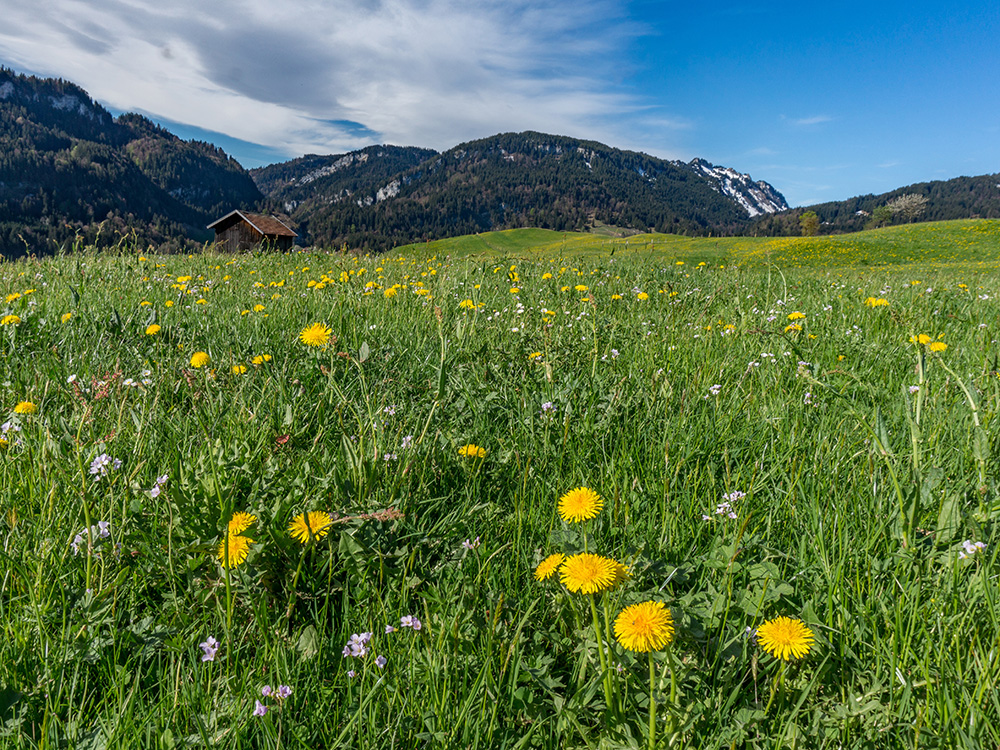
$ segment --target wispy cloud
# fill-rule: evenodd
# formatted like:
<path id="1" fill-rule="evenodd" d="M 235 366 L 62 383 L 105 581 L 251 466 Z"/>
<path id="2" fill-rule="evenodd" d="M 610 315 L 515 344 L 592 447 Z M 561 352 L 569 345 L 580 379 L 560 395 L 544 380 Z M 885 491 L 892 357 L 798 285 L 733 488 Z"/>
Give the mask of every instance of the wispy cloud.
<path id="1" fill-rule="evenodd" d="M 645 111 L 636 98 L 618 93 L 604 82 L 614 79 L 615 48 L 643 33 L 612 0 L 518 0 L 506 3 L 477 0 L 288 0 L 277 9 L 272 0 L 179 0 L 167 3 L 150 0 L 110 0 L 100 5 L 69 0 L 40 0 L 5 9 L 0 35 L 0 60 L 17 68 L 74 80 L 100 101 L 120 110 L 137 110 L 246 141 L 269 145 L 289 155 L 350 150 L 376 141 L 441 148 L 504 130 L 535 129 L 603 140 L 622 139 L 630 127 L 639 139 L 646 130 L 683 127 L 685 123 Z M 622 116 L 634 119 L 623 128 Z"/>
<path id="2" fill-rule="evenodd" d="M 817 115 L 815 116 L 793 119 L 790 120 L 791 124 L 798 126 L 812 126 L 832 121 L 833 117 L 826 115 Z"/>

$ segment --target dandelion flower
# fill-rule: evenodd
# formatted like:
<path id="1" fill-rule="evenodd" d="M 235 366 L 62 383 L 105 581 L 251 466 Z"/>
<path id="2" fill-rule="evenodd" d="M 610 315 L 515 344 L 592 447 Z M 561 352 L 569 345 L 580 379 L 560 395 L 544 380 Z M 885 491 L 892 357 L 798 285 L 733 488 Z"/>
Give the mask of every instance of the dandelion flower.
<path id="1" fill-rule="evenodd" d="M 615 561 L 598 555 L 586 553 L 581 553 L 567 558 L 560 567 L 560 578 L 562 582 L 571 592 L 587 594 L 601 592 L 613 586 L 617 577 Z"/>
<path id="2" fill-rule="evenodd" d="M 198 351 L 193 354 L 190 359 L 190 365 L 195 368 L 201 368 L 207 365 L 211 362 L 210 356 L 206 353 L 202 351 Z"/>
<path id="3" fill-rule="evenodd" d="M 799 311 L 794 311 L 786 316 L 789 321 L 794 321 L 803 319 L 807 318 L 805 314 Z"/>
<path id="4" fill-rule="evenodd" d="M 228 525 L 228 533 L 231 535 L 239 535 L 257 521 L 257 516 L 246 512 L 237 512 L 231 518 Z"/>
<path id="5" fill-rule="evenodd" d="M 484 458 L 487 452 L 486 449 L 474 444 L 468 444 L 459 448 L 458 452 L 460 456 L 472 458 Z"/>
<path id="6" fill-rule="evenodd" d="M 272 358 L 271 355 L 265 354 L 256 356 L 251 360 L 252 364 L 259 366 L 267 362 L 271 361 Z"/>
<path id="7" fill-rule="evenodd" d="M 71 312 L 67 312 L 62 315 L 60 319 L 61 323 L 65 324 L 66 323 L 72 318 L 73 313 Z"/>
<path id="8" fill-rule="evenodd" d="M 928 349 L 932 352 L 940 353 L 946 350 L 948 345 L 946 343 L 939 341 L 934 341 L 928 345 Z"/>
<path id="9" fill-rule="evenodd" d="M 37 413 L 37 407 L 33 402 L 27 401 L 20 401 L 14 408 L 14 413 L 27 415 Z"/>
<path id="10" fill-rule="evenodd" d="M 564 554 L 560 553 L 556 553 L 549 556 L 536 567 L 534 574 L 535 579 L 539 581 L 545 580 L 554 574 L 564 562 L 566 558 Z"/>
<path id="11" fill-rule="evenodd" d="M 650 602 L 637 603 L 627 607 L 619 614 L 614 623 L 614 631 L 617 639 L 624 648 L 637 652 L 647 652 L 662 649 L 674 639 L 674 623 L 669 609 L 661 602 Z"/>
<path id="12" fill-rule="evenodd" d="M 611 587 L 613 587 L 629 579 L 631 576 L 629 569 L 624 565 L 616 561 L 615 562 L 615 580 Z"/>
<path id="13" fill-rule="evenodd" d="M 245 365 L 238 364 L 232 366 L 231 370 L 232 374 L 237 375 L 241 375 L 246 373 L 247 369 Z"/>
<path id="14" fill-rule="evenodd" d="M 314 323 L 301 331 L 299 335 L 299 340 L 308 346 L 315 347 L 323 347 L 327 345 L 331 337 L 332 333 L 331 329 L 323 323 Z"/>
<path id="15" fill-rule="evenodd" d="M 459 307 L 463 309 L 476 310 L 476 304 L 470 299 L 466 299 L 459 303 Z"/>
<path id="16" fill-rule="evenodd" d="M 161 330 L 161 326 L 157 324 L 151 324 L 145 329 L 145 334 L 150 336 L 158 334 Z"/>
<path id="17" fill-rule="evenodd" d="M 793 658 L 800 658 L 809 653 L 814 640 L 814 632 L 800 620 L 780 616 L 761 625 L 757 630 L 757 640 L 763 649 L 773 656 L 787 661 Z"/>
<path id="18" fill-rule="evenodd" d="M 920 335 L 910 337 L 910 342 L 916 344 L 925 345 L 930 344 L 932 340 L 931 336 L 924 334 L 918 334 Z"/>
<path id="19" fill-rule="evenodd" d="M 563 520 L 570 523 L 583 521 L 596 517 L 603 507 L 603 499 L 594 491 L 585 487 L 579 487 L 569 491 L 562 496 L 558 503 L 558 513 Z"/>
<path id="20" fill-rule="evenodd" d="M 254 540 L 237 534 L 228 534 L 220 541 L 218 549 L 218 560 L 223 567 L 234 568 L 245 562 Z M 226 561 L 227 559 L 227 547 L 228 549 L 228 567 Z"/>
<path id="21" fill-rule="evenodd" d="M 13 314 L 9 314 L 0 319 L 0 325 L 4 326 L 11 325 L 19 325 L 22 321 L 20 317 Z"/>
<path id="22" fill-rule="evenodd" d="M 291 536 L 302 544 L 307 544 L 313 539 L 317 540 L 323 538 L 328 532 L 333 523 L 332 519 L 328 513 L 319 511 L 312 511 L 296 516 L 289 525 L 288 531 Z"/>

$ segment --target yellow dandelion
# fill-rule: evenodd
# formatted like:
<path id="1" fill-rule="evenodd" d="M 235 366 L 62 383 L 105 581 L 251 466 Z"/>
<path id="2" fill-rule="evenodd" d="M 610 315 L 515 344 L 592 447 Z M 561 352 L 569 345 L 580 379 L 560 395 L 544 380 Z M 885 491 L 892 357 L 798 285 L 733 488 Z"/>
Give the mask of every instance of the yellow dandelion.
<path id="1" fill-rule="evenodd" d="M 939 341 L 934 341 L 929 344 L 928 348 L 930 351 L 939 353 L 945 351 L 948 346 L 946 343 Z"/>
<path id="2" fill-rule="evenodd" d="M 889 302 L 884 298 L 880 298 L 868 297 L 865 301 L 865 305 L 873 308 L 875 307 L 888 306 Z"/>
<path id="3" fill-rule="evenodd" d="M 486 449 L 474 444 L 468 444 L 459 448 L 458 451 L 459 455 L 470 458 L 484 458 L 487 452 Z"/>
<path id="4" fill-rule="evenodd" d="M 37 407 L 33 402 L 27 401 L 21 401 L 14 406 L 14 413 L 28 415 L 33 414 L 37 412 Z"/>
<path id="5" fill-rule="evenodd" d="M 757 629 L 756 639 L 764 650 L 773 656 L 787 661 L 793 658 L 800 658 L 809 653 L 814 640 L 814 633 L 801 620 L 780 616 L 766 622 Z"/>
<path id="6" fill-rule="evenodd" d="M 270 361 L 272 359 L 271 355 L 266 354 L 262 355 L 258 355 L 252 358 L 251 363 L 258 366 Z"/>
<path id="7" fill-rule="evenodd" d="M 162 330 L 160 325 L 156 324 L 151 324 L 145 329 L 145 334 L 151 336 L 158 334 Z"/>
<path id="8" fill-rule="evenodd" d="M 394 298 L 397 294 L 397 287 L 389 287 L 384 290 L 383 293 L 384 298 Z"/>
<path id="9" fill-rule="evenodd" d="M 239 535 L 257 521 L 257 516 L 243 511 L 234 513 L 228 524 L 227 530 L 230 535 Z"/>
<path id="10" fill-rule="evenodd" d="M 637 295 L 636 299 L 641 301 L 650 299 L 648 293 L 644 292 L 641 292 Z"/>
<path id="11" fill-rule="evenodd" d="M 266 308 L 263 304 L 257 304 L 252 307 L 253 312 L 263 312 Z"/>
<path id="12" fill-rule="evenodd" d="M 463 309 L 476 310 L 476 304 L 470 299 L 466 299 L 459 303 L 459 307 Z"/>
<path id="13" fill-rule="evenodd" d="M 794 321 L 803 319 L 807 318 L 805 314 L 799 311 L 794 311 L 786 316 L 789 321 Z"/>
<path id="14" fill-rule="evenodd" d="M 19 325 L 22 321 L 20 317 L 13 314 L 9 314 L 0 319 L 0 325 L 4 326 L 13 325 Z"/>
<path id="15" fill-rule="evenodd" d="M 796 323 L 792 323 L 785 327 L 784 331 L 785 333 L 798 332 L 802 332 L 802 326 Z"/>
<path id="16" fill-rule="evenodd" d="M 926 334 L 921 334 L 910 337 L 910 343 L 922 345 L 927 345 L 931 343 L 932 337 Z"/>
<path id="17" fill-rule="evenodd" d="M 323 347 L 327 345 L 331 337 L 332 333 L 331 329 L 323 323 L 315 323 L 301 331 L 299 335 L 299 340 L 308 346 L 315 347 Z"/>
<path id="18" fill-rule="evenodd" d="M 615 583 L 617 576 L 617 564 L 614 560 L 590 553 L 581 553 L 568 557 L 559 568 L 561 582 L 572 592 L 586 594 L 597 593 L 612 587 Z"/>
<path id="19" fill-rule="evenodd" d="M 237 375 L 241 375 L 246 373 L 247 369 L 245 365 L 237 364 L 232 366 L 231 370 L 232 374 Z"/>
<path id="20" fill-rule="evenodd" d="M 560 553 L 554 553 L 541 562 L 536 568 L 534 574 L 535 579 L 539 581 L 545 580 L 554 574 L 564 562 L 566 558 L 564 554 Z"/>
<path id="21" fill-rule="evenodd" d="M 628 606 L 619 614 L 614 623 L 614 632 L 619 643 L 626 649 L 637 652 L 648 652 L 662 649 L 673 641 L 674 625 L 670 610 L 661 602 L 648 601 Z"/>
<path id="22" fill-rule="evenodd" d="M 174 301 L 170 300 L 168 300 L 164 302 L 165 307 L 171 307 L 174 305 Z"/>
<path id="23" fill-rule="evenodd" d="M 218 549 L 218 559 L 223 568 L 234 568 L 245 562 L 254 540 L 237 534 L 228 534 L 220 541 Z M 228 566 L 227 563 L 227 551 L 228 553 Z"/>
<path id="24" fill-rule="evenodd" d="M 207 365 L 211 362 L 210 356 L 206 352 L 198 351 L 193 354 L 190 359 L 190 365 L 195 368 L 201 368 Z"/>
<path id="25" fill-rule="evenodd" d="M 313 540 L 318 540 L 327 535 L 333 523 L 331 516 L 327 512 L 317 511 L 310 511 L 295 517 L 289 525 L 288 532 L 294 539 L 302 544 L 306 544 Z"/>
<path id="26" fill-rule="evenodd" d="M 578 487 L 567 492 L 559 499 L 557 508 L 560 516 L 564 521 L 570 523 L 588 520 L 597 516 L 603 507 L 601 496 L 591 489 L 584 487 Z"/>
<path id="27" fill-rule="evenodd" d="M 60 319 L 61 323 L 65 324 L 66 323 L 72 318 L 72 312 L 67 312 L 62 315 Z"/>
<path id="28" fill-rule="evenodd" d="M 627 566 L 615 561 L 615 580 L 612 586 L 616 586 L 628 580 L 631 576 L 630 572 Z"/>

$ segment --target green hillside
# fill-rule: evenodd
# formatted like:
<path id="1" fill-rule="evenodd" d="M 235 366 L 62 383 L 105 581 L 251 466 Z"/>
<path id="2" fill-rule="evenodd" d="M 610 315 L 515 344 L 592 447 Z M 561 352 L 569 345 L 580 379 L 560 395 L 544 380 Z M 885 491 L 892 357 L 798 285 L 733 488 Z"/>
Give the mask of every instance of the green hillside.
<path id="1" fill-rule="evenodd" d="M 966 263 L 990 265 L 1000 263 L 1000 220 L 964 220 L 921 223 L 824 237 L 689 237 L 653 233 L 621 238 L 611 238 L 590 233 L 560 232 L 537 229 L 519 229 L 470 235 L 405 246 L 393 250 L 405 255 L 416 252 L 459 257 L 480 254 L 486 255 L 548 257 L 621 253 L 638 254 L 647 253 L 659 260 L 671 259 L 677 262 L 747 265 L 771 264 L 796 267 L 893 266 L 914 263 Z"/>

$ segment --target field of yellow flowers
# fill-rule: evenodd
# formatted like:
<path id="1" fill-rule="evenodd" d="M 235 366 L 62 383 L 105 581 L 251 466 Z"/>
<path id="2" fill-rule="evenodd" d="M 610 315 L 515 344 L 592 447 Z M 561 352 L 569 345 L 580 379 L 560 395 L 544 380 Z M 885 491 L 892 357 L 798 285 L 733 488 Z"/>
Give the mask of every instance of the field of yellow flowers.
<path id="1" fill-rule="evenodd" d="M 1000 277 L 988 253 L 998 222 L 981 222 L 971 249 L 926 241 L 904 259 L 871 264 L 887 234 L 825 240 L 815 238 L 796 262 L 774 240 L 740 241 L 631 239 L 632 247 L 589 247 L 575 254 L 563 236 L 468 237 L 452 256 L 435 244 L 371 258 L 315 251 L 278 255 L 86 253 L 0 264 L 0 420 L 0 748 L 572 748 L 985 747 L 1000 744 L 1000 592 L 997 588 Z M 954 223 L 954 237 L 972 236 L 969 223 Z"/>

